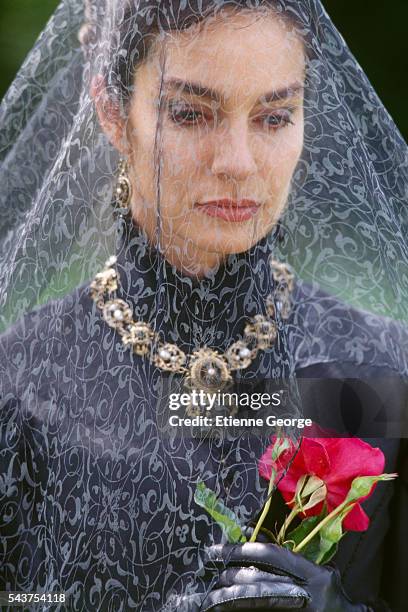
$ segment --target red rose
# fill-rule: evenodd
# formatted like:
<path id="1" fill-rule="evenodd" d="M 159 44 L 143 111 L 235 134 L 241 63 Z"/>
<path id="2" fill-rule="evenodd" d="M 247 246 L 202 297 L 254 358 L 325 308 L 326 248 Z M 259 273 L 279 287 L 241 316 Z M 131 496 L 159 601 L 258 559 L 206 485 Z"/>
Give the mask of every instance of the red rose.
<path id="1" fill-rule="evenodd" d="M 299 478 L 305 475 L 315 475 L 325 483 L 327 490 L 326 502 L 329 513 L 339 506 L 345 499 L 355 478 L 359 476 L 375 476 L 383 473 L 385 460 L 382 451 L 357 438 L 314 438 L 303 437 L 300 447 L 286 474 L 278 483 L 278 488 L 286 502 L 291 505 Z M 354 507 L 345 517 L 343 525 L 346 530 L 359 531 L 365 531 L 369 525 L 369 518 L 362 508 L 359 502 Z M 289 448 L 282 453 L 274 465 L 278 480 L 291 460 L 296 446 L 292 442 Z M 271 476 L 271 449 L 277 437 L 273 436 L 271 445 L 260 459 L 259 466 L 260 475 L 270 481 Z M 307 516 L 319 515 L 322 510 L 324 501 L 303 513 Z M 362 497 L 359 501 L 366 499 L 374 489 L 373 485 L 369 495 Z"/>

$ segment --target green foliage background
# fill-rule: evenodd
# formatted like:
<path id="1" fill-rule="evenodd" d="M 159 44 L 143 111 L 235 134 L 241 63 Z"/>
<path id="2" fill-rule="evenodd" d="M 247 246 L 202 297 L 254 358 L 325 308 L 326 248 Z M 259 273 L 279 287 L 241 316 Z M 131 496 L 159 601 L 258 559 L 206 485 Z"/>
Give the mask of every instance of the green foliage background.
<path id="1" fill-rule="evenodd" d="M 357 58 L 406 139 L 408 139 L 408 114 L 406 110 L 406 100 L 408 92 L 408 45 L 407 40 L 408 0 L 394 0 L 390 2 L 377 0 L 323 0 L 326 8 Z M 58 3 L 58 0 L 0 0 L 0 98 L 3 96 L 20 65 Z"/>

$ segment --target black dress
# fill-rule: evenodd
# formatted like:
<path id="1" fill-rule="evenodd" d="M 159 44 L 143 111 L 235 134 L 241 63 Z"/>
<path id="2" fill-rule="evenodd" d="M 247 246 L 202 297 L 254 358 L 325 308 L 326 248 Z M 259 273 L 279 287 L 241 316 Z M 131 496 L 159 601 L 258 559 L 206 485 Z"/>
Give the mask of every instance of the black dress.
<path id="1" fill-rule="evenodd" d="M 253 436 L 203 442 L 190 438 L 165 439 L 159 435 L 155 416 L 160 409 L 164 378 L 149 361 L 124 348 L 117 333 L 105 323 L 90 296 L 88 282 L 67 296 L 32 311 L 0 337 L 1 440 L 0 455 L 0 591 L 66 591 L 69 610 L 160 610 L 172 593 L 205 591 L 203 564 L 205 545 L 222 541 L 221 530 L 193 500 L 196 483 L 203 479 L 247 525 L 256 519 L 265 499 L 268 484 L 258 475 L 257 462 L 269 440 Z M 408 610 L 408 597 L 404 579 L 407 569 L 407 537 L 404 514 L 407 507 L 406 450 L 390 423 L 400 425 L 407 398 L 404 376 L 406 331 L 395 323 L 352 308 L 310 286 L 297 283 L 294 295 L 294 309 L 287 326 L 287 340 L 258 356 L 236 384 L 258 390 L 287 372 L 293 355 L 305 412 L 322 425 L 332 426 L 340 413 L 344 435 L 358 435 L 384 451 L 387 472 L 399 471 L 399 480 L 378 486 L 364 507 L 372 522 L 366 533 L 348 533 L 341 542 L 336 558 L 348 596 L 358 602 L 387 598 L 394 610 Z M 225 269 L 200 282 L 180 277 L 168 263 L 164 262 L 165 285 L 157 280 L 157 252 L 147 246 L 144 234 L 133 229 L 117 259 L 121 275 L 120 297 L 132 304 L 136 315 L 156 323 L 166 339 L 191 352 L 192 344 L 208 344 L 222 350 L 242 333 L 245 318 L 259 312 L 271 287 L 261 262 L 249 278 L 241 256 L 229 259 L 228 283 Z M 201 326 L 194 324 L 198 312 Z"/>

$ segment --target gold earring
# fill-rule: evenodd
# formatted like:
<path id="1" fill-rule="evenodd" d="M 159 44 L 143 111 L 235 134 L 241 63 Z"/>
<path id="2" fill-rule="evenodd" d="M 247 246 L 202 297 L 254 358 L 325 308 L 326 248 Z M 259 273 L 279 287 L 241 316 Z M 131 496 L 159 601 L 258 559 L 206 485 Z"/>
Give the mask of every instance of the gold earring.
<path id="1" fill-rule="evenodd" d="M 125 215 L 129 213 L 129 208 L 132 195 L 132 188 L 128 173 L 128 162 L 124 159 L 120 159 L 118 167 L 118 175 L 115 190 L 114 206 L 121 215 Z"/>

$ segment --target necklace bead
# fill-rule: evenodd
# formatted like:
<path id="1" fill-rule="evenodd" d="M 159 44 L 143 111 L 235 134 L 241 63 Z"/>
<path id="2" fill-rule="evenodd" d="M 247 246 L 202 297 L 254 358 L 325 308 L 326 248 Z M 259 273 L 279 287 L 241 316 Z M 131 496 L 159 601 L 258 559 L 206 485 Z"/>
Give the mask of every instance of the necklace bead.
<path id="1" fill-rule="evenodd" d="M 162 370 L 186 375 L 185 384 L 189 389 L 220 390 L 232 381 L 231 372 L 247 368 L 260 350 L 265 350 L 271 347 L 275 341 L 278 333 L 275 315 L 278 311 L 284 319 L 290 314 L 290 296 L 294 282 L 294 276 L 290 268 L 284 263 L 271 260 L 271 270 L 277 288 L 276 307 L 274 297 L 271 293 L 265 302 L 268 316 L 256 314 L 244 328 L 244 340 L 237 340 L 227 349 L 224 355 L 206 346 L 196 350 L 190 355 L 186 355 L 177 345 L 168 343 L 158 345 L 151 353 L 151 361 Z M 124 300 L 116 299 L 106 301 L 106 296 L 111 294 L 119 287 L 118 275 L 115 268 L 117 257 L 113 256 L 106 261 L 104 270 L 96 275 L 90 286 L 90 293 L 107 324 L 119 333 L 125 346 L 131 346 L 134 352 L 140 356 L 146 356 L 150 351 L 152 343 L 157 336 L 148 323 L 141 321 L 133 322 L 131 308 Z"/>

